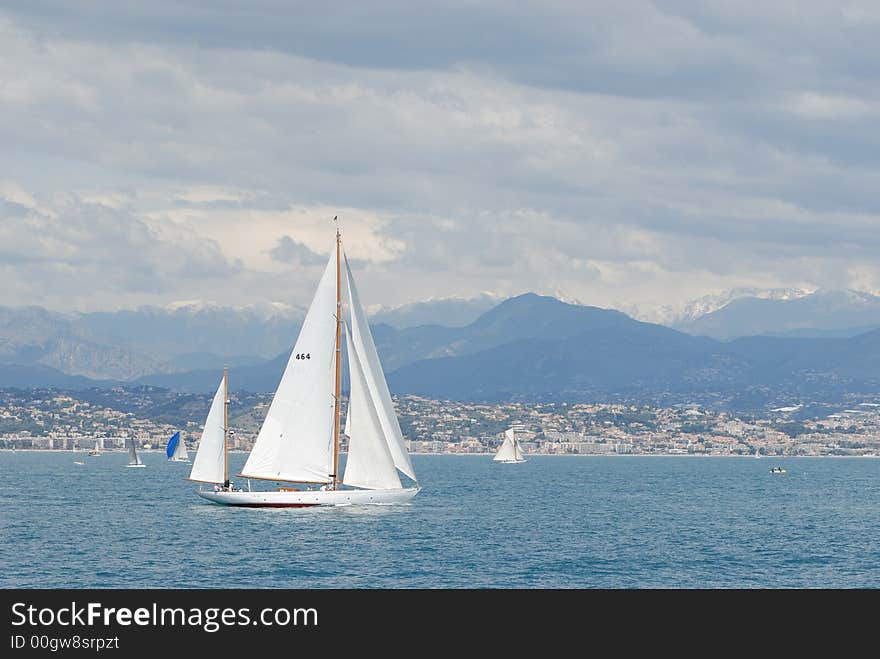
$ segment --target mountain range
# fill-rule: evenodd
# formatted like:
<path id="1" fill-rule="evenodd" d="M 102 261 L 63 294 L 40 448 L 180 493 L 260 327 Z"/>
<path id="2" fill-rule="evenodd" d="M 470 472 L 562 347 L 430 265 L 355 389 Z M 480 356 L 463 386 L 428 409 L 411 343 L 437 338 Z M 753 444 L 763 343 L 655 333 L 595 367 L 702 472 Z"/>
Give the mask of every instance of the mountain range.
<path id="1" fill-rule="evenodd" d="M 473 322 L 481 315 L 501 301 L 499 297 L 488 294 L 483 294 L 476 297 L 467 299 L 449 297 L 416 302 L 392 308 L 382 308 L 374 311 L 369 315 L 373 323 L 388 325 L 397 329 L 437 324 L 449 327 L 463 327 Z"/>
<path id="2" fill-rule="evenodd" d="M 813 291 L 797 288 L 784 288 L 762 289 L 740 287 L 712 294 L 708 294 L 682 303 L 662 306 L 644 311 L 637 307 L 631 309 L 630 315 L 640 320 L 651 322 L 686 331 L 689 324 L 708 314 L 718 311 L 735 300 L 746 298 L 753 298 L 778 301 L 792 300 L 810 295 Z"/>
<path id="3" fill-rule="evenodd" d="M 712 392 L 730 397 L 747 390 L 785 391 L 804 394 L 838 395 L 843 391 L 875 392 L 880 384 L 880 329 L 849 338 L 808 338 L 748 337 L 726 342 L 708 337 L 690 335 L 659 325 L 641 322 L 615 311 L 565 304 L 551 298 L 527 295 L 504 302 L 468 328 L 468 336 L 456 338 L 454 354 L 418 360 L 401 366 L 389 375 L 391 389 L 434 397 L 489 401 L 549 399 L 592 400 L 614 395 L 657 396 L 672 393 L 684 396 Z M 486 326 L 518 328 L 503 341 L 483 331 Z"/>
<path id="4" fill-rule="evenodd" d="M 63 314 L 35 306 L 14 308 L 0 307 L 0 364 L 51 368 L 67 374 L 97 379 L 128 381 L 146 375 L 212 367 L 219 362 L 235 366 L 260 363 L 290 347 L 291 333 L 297 330 L 303 316 L 301 311 L 285 309 L 280 311 L 230 308 L 194 305 L 168 309 L 150 307 L 112 312 L 75 313 Z"/>
<path id="5" fill-rule="evenodd" d="M 687 321 L 680 322 L 674 327 L 692 334 L 704 335 L 725 340 L 747 336 L 763 335 L 809 337 L 841 337 L 854 336 L 880 327 L 880 297 L 865 292 L 849 290 L 821 290 L 808 294 L 775 299 L 750 295 L 735 298 L 722 307 Z"/>
<path id="6" fill-rule="evenodd" d="M 864 292 L 820 292 L 782 299 L 743 296 L 688 323 L 690 333 L 634 319 L 619 311 L 566 303 L 551 297 L 526 294 L 498 303 L 460 327 L 436 323 L 411 326 L 399 317 L 397 326 L 373 322 L 373 334 L 393 392 L 463 400 L 590 399 L 612 396 L 644 396 L 710 394 L 729 396 L 783 391 L 806 395 L 839 395 L 848 391 L 877 392 L 880 369 L 880 299 Z M 190 392 L 213 391 L 224 363 L 230 366 L 233 389 L 270 392 L 277 386 L 300 322 L 298 311 L 270 314 L 218 308 L 150 309 L 112 314 L 57 314 L 35 307 L 20 309 L 0 308 L 0 386 L 80 388 L 126 383 L 150 384 Z M 449 300 L 435 306 L 425 302 L 418 310 L 423 319 L 449 322 Z M 755 328 L 761 336 L 741 337 Z"/>

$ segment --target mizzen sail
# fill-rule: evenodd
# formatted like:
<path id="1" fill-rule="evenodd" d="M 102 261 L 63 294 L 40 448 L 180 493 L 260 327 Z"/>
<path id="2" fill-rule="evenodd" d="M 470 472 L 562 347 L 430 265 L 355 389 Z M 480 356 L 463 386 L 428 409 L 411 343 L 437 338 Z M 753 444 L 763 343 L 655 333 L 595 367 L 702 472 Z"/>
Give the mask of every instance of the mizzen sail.
<path id="1" fill-rule="evenodd" d="M 191 480 L 212 483 L 223 483 L 225 470 L 225 383 L 222 379 L 213 399 L 200 440 L 189 478 Z"/>

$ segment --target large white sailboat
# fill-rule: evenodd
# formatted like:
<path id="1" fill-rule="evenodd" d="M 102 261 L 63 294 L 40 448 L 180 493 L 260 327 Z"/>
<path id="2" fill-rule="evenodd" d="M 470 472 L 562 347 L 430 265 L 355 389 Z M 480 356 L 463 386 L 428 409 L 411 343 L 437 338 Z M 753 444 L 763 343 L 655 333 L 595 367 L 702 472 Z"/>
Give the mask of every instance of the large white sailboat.
<path id="1" fill-rule="evenodd" d="M 281 380 L 253 448 L 239 476 L 245 478 L 298 484 L 269 491 L 252 491 L 249 479 L 247 492 L 237 489 L 226 479 L 212 491 L 199 491 L 199 495 L 218 504 L 253 507 L 300 507 L 403 503 L 420 491 L 364 311 L 337 230 L 335 254 L 330 257 Z M 339 475 L 340 397 L 342 338 L 345 333 L 351 387 L 347 423 L 349 446 L 344 477 Z M 191 479 L 220 482 L 196 473 L 203 448 L 200 444 Z M 404 488 L 401 474 L 416 484 Z"/>
<path id="2" fill-rule="evenodd" d="M 505 438 L 498 450 L 493 460 L 504 463 L 520 463 L 525 462 L 524 453 L 520 444 L 515 435 L 516 428 L 510 428 L 505 431 Z"/>

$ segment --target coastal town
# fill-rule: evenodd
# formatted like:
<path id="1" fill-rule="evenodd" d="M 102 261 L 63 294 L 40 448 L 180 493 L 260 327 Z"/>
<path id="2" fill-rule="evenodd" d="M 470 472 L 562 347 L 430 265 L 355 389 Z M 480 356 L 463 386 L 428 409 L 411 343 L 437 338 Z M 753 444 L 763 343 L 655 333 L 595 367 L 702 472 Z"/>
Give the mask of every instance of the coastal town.
<path id="1" fill-rule="evenodd" d="M 737 414 L 692 404 L 661 406 L 633 402 L 593 403 L 544 402 L 483 404 L 430 399 L 406 394 L 394 399 L 407 447 L 412 453 L 478 454 L 495 452 L 507 427 L 518 426 L 517 438 L 525 451 L 534 454 L 595 455 L 661 455 L 880 456 L 880 400 L 854 400 L 843 406 L 804 401 L 775 407 L 759 413 Z M 142 450 L 163 447 L 173 433 L 180 430 L 189 447 L 196 448 L 210 400 L 206 395 L 176 393 L 156 387 L 120 387 L 80 391 L 0 389 L 0 449 L 78 450 L 92 448 L 97 443 L 105 450 L 122 449 L 130 436 Z M 271 394 L 230 394 L 230 449 L 250 451 L 271 400 Z"/>

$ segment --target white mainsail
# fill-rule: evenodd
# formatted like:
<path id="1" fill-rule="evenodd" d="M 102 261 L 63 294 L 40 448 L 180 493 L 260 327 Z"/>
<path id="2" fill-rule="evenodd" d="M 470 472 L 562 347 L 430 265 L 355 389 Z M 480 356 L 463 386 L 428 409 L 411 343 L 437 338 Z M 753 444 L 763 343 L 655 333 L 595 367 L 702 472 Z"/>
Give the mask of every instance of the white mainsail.
<path id="1" fill-rule="evenodd" d="M 128 446 L 129 458 L 129 465 L 139 465 L 143 464 L 138 455 L 136 451 L 135 443 L 134 438 L 129 437 L 126 441 Z"/>
<path id="2" fill-rule="evenodd" d="M 357 357 L 366 387 L 366 395 L 378 419 L 386 443 L 395 467 L 411 479 L 416 480 L 415 472 L 404 443 L 403 437 L 371 333 L 365 312 L 361 306 L 347 258 L 344 258 L 346 299 L 348 308 L 350 337 L 353 348 L 349 350 L 350 371 L 352 370 L 353 354 Z M 352 423 L 357 424 L 357 419 L 352 415 Z M 352 388 L 355 379 L 352 375 Z M 356 429 L 352 427 L 352 432 L 357 433 Z"/>
<path id="3" fill-rule="evenodd" d="M 225 476 L 225 378 L 223 378 L 213 399 L 200 440 L 189 478 L 189 480 L 212 483 L 224 483 Z"/>
<path id="4" fill-rule="evenodd" d="M 246 477 L 289 481 L 330 483 L 333 479 L 333 436 L 334 386 L 336 351 L 336 258 L 334 253 L 329 260 L 309 309 L 292 353 L 256 441 L 241 474 Z"/>
<path id="5" fill-rule="evenodd" d="M 343 484 L 370 489 L 398 489 L 402 487 L 390 450 L 374 406 L 370 397 L 364 372 L 350 333 L 346 330 L 346 340 L 350 377 L 349 417 L 351 421 L 347 424 L 350 435 L 349 448 Z"/>

